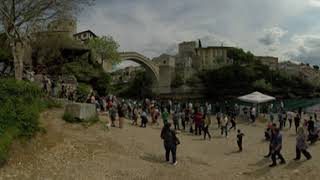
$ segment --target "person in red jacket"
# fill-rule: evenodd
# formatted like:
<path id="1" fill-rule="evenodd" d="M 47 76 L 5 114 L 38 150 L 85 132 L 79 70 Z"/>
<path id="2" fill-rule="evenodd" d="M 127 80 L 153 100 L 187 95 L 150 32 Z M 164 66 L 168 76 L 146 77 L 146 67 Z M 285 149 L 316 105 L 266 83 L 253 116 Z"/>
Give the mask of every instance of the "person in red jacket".
<path id="1" fill-rule="evenodd" d="M 199 135 L 201 135 L 201 126 L 202 118 L 202 114 L 197 107 L 195 114 L 194 114 L 195 130 L 195 135 L 198 135 L 198 131 L 199 131 Z"/>

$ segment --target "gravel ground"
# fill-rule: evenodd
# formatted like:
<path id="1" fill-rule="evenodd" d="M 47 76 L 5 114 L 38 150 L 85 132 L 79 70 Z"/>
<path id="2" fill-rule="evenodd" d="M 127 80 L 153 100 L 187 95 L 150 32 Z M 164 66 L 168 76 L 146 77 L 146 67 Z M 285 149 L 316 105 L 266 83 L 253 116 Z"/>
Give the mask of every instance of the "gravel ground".
<path id="1" fill-rule="evenodd" d="M 89 127 L 78 124 L 68 124 L 61 119 L 64 110 L 57 109 L 45 112 L 41 116 L 41 123 L 47 130 L 47 134 L 40 134 L 30 142 L 17 142 L 12 145 L 8 162 L 0 171 L 0 179 L 35 180 L 104 180 L 121 179 L 144 180 L 164 180 L 168 179 L 181 180 L 204 180 L 221 179 L 229 180 L 272 179 L 305 180 L 309 179 L 315 180 L 320 179 L 318 174 L 320 170 L 319 157 L 319 145 L 310 146 L 309 150 L 313 156 L 313 160 L 296 162 L 292 160 L 295 156 L 295 134 L 293 130 L 284 130 L 284 141 L 283 154 L 287 161 L 286 165 L 280 165 L 274 168 L 269 168 L 270 160 L 262 157 L 268 152 L 268 145 L 263 139 L 264 124 L 251 125 L 247 124 L 240 124 L 239 126 L 245 134 L 244 141 L 244 149 L 243 153 L 237 153 L 236 138 L 236 132 L 232 131 L 228 138 L 221 137 L 216 127 L 210 130 L 213 135 L 212 141 L 205 141 L 200 137 L 184 133 L 178 134 L 182 144 L 178 146 L 178 166 L 173 166 L 164 162 L 164 155 L 162 142 L 159 136 L 161 127 L 148 127 L 144 129 L 126 124 L 125 129 L 112 128 L 108 131 L 104 125 L 107 118 L 102 117 L 103 121 Z"/>

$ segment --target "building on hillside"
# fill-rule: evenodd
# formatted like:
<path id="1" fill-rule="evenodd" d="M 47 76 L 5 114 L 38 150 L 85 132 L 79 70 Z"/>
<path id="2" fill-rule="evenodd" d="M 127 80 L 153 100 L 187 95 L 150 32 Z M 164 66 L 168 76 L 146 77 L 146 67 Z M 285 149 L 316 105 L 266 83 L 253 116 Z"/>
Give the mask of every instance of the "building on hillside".
<path id="1" fill-rule="evenodd" d="M 123 69 L 120 69 L 111 73 L 112 77 L 112 84 L 125 84 L 132 80 L 140 73 L 144 71 L 144 69 L 140 66 L 130 66 Z"/>
<path id="2" fill-rule="evenodd" d="M 97 35 L 90 30 L 85 31 L 79 32 L 73 35 L 73 37 L 77 40 L 84 41 L 82 42 L 87 41 L 94 38 L 98 37 Z"/>
<path id="3" fill-rule="evenodd" d="M 284 72 L 291 77 L 299 77 L 308 82 L 314 85 L 319 86 L 320 86 L 320 71 L 315 69 L 314 68 L 307 65 L 302 64 L 297 64 L 290 62 L 281 62 L 283 63 L 279 63 L 277 68 L 280 72 Z"/>
<path id="4" fill-rule="evenodd" d="M 227 53 L 228 55 L 228 50 L 232 47 L 216 46 L 210 46 L 205 48 L 201 47 L 197 48 L 196 50 L 196 54 L 198 58 L 197 67 L 198 65 L 199 70 L 208 70 L 217 69 L 229 64 L 233 64 L 233 60 L 228 58 Z"/>
<path id="5" fill-rule="evenodd" d="M 266 56 L 256 56 L 257 60 L 258 60 L 263 64 L 269 67 L 269 68 L 274 70 L 275 68 L 276 70 L 279 63 L 278 57 Z"/>
<path id="6" fill-rule="evenodd" d="M 47 28 L 47 32 L 53 32 L 56 34 L 60 34 L 66 35 L 70 37 L 74 37 L 73 36 L 77 31 L 77 24 L 75 19 L 70 17 L 71 18 L 65 17 L 60 17 L 56 19 L 49 23 Z"/>
<path id="7" fill-rule="evenodd" d="M 165 54 L 153 59 L 156 64 L 161 64 L 161 62 L 167 59 L 172 59 L 175 65 L 174 68 L 175 76 L 172 77 L 179 76 L 185 81 L 189 79 L 194 77 L 195 73 L 205 70 L 210 70 L 217 69 L 222 67 L 233 63 L 233 60 L 228 58 L 227 53 L 231 47 L 218 46 L 202 47 L 200 40 L 198 44 L 194 41 L 190 41 L 188 42 L 183 42 L 178 45 L 178 53 L 173 56 Z"/>

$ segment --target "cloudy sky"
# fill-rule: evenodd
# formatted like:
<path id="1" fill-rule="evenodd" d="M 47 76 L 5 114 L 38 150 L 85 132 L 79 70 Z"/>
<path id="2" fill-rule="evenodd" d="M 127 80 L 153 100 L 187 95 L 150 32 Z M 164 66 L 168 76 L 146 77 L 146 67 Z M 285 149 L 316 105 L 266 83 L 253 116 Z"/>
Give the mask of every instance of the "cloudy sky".
<path id="1" fill-rule="evenodd" d="M 111 35 L 119 42 L 121 51 L 137 51 L 151 58 L 159 55 L 163 53 L 175 53 L 178 42 L 201 39 L 203 46 L 221 45 L 222 43 L 226 46 L 234 46 L 249 50 L 258 55 L 264 55 L 277 56 L 282 60 L 290 60 L 301 61 L 313 64 L 320 64 L 320 29 L 320 0 L 96 0 L 95 6 L 87 8 L 81 15 L 78 26 L 78 31 L 89 29 L 99 35 Z"/>

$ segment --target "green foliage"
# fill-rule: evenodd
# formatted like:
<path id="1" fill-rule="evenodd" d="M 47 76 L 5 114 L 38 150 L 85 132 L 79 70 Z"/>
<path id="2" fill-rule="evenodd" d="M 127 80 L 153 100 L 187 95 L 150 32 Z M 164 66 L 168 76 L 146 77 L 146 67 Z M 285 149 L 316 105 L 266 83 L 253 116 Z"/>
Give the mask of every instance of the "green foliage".
<path id="1" fill-rule="evenodd" d="M 81 62 L 72 62 L 64 64 L 62 68 L 62 73 L 68 75 L 74 75 L 77 79 L 78 81 L 82 82 L 86 82 L 88 83 L 93 79 L 100 77 L 100 76 L 103 72 L 102 67 L 98 65 L 90 64 L 89 62 L 83 61 L 79 61 Z"/>
<path id="2" fill-rule="evenodd" d="M 313 67 L 315 70 L 319 70 L 319 66 L 318 65 L 314 65 Z"/>
<path id="3" fill-rule="evenodd" d="M 227 54 L 228 58 L 232 59 L 234 60 L 234 64 L 249 64 L 254 62 L 255 61 L 255 57 L 254 56 L 250 51 L 246 52 L 242 49 L 238 48 L 232 48 L 228 50 Z"/>
<path id="4" fill-rule="evenodd" d="M 92 87 L 88 85 L 83 83 L 79 83 L 76 91 L 76 94 L 77 100 L 75 101 L 83 103 L 86 102 L 87 98 L 90 93 L 92 88 L 90 88 Z"/>
<path id="5" fill-rule="evenodd" d="M 1 104 L 0 109 L 0 162 L 5 160 L 7 153 L 7 149 L 15 137 L 25 138 L 29 139 L 37 132 L 40 130 L 39 123 L 39 115 L 41 110 L 48 107 L 53 106 L 53 102 L 48 100 L 42 100 L 43 94 L 40 88 L 30 83 L 23 81 L 16 81 L 12 79 L 0 79 L 0 100 Z"/>
<path id="6" fill-rule="evenodd" d="M 92 85 L 94 89 L 98 94 L 103 96 L 108 94 L 108 93 L 112 91 L 111 84 L 111 77 L 110 75 L 106 73 L 102 73 L 100 77 L 97 78 L 92 80 L 91 82 L 91 86 Z"/>
<path id="7" fill-rule="evenodd" d="M 120 56 L 118 52 L 119 44 L 114 40 L 112 36 L 103 36 L 99 38 L 94 38 L 90 40 L 87 44 L 87 45 L 91 50 L 93 58 L 97 61 L 98 60 L 105 60 L 109 61 L 113 64 L 118 63 L 120 60 Z"/>
<path id="8" fill-rule="evenodd" d="M 138 97 L 140 98 L 145 97 L 149 97 L 153 96 L 152 91 L 152 82 L 153 84 L 151 77 L 147 75 L 146 71 L 138 73 L 134 80 L 130 83 L 128 88 L 124 88 L 122 92 L 119 92 L 119 95 L 123 97 Z"/>
<path id="9" fill-rule="evenodd" d="M 280 71 L 274 71 L 269 69 L 268 67 L 257 62 L 245 65 L 241 65 L 235 64 L 231 66 L 227 66 L 219 69 L 206 72 L 200 75 L 203 82 L 207 88 L 207 94 L 210 98 L 229 97 L 234 97 L 248 93 L 258 90 L 262 92 L 280 96 L 287 97 L 291 94 L 298 96 L 308 96 L 314 92 L 317 88 L 311 84 L 305 81 L 298 76 L 290 76 L 284 72 Z"/>
<path id="10" fill-rule="evenodd" d="M 44 109 L 50 109 L 57 108 L 61 108 L 63 107 L 62 103 L 57 101 L 57 100 L 54 99 L 49 97 L 50 98 L 43 98 L 41 99 L 42 103 L 41 103 L 43 107 L 41 108 Z"/>
<path id="11" fill-rule="evenodd" d="M 111 82 L 111 78 L 109 74 L 104 72 L 101 65 L 97 64 L 92 64 L 88 62 L 84 61 L 73 62 L 65 64 L 62 69 L 63 74 L 73 75 L 77 78 L 78 82 L 89 85 L 102 96 L 107 95 L 111 90 L 112 92 Z M 84 89 L 79 89 L 82 91 L 79 93 L 83 92 Z"/>
<path id="12" fill-rule="evenodd" d="M 177 74 L 171 84 L 172 87 L 175 88 L 182 86 L 184 83 L 183 77 L 181 75 Z"/>
<path id="13" fill-rule="evenodd" d="M 266 91 L 270 92 L 272 91 L 272 87 L 271 83 L 265 81 L 267 80 L 264 79 L 258 79 L 260 80 L 256 80 L 253 84 L 253 87 L 257 89 L 258 90 Z"/>

